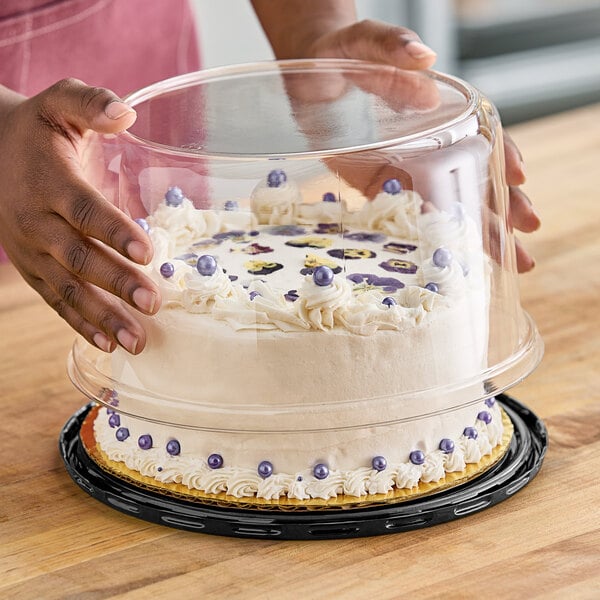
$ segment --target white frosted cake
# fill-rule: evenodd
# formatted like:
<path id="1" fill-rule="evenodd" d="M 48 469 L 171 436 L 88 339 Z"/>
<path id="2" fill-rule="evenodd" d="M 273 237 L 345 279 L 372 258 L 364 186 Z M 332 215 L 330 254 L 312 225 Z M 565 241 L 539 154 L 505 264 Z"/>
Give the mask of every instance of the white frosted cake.
<path id="1" fill-rule="evenodd" d="M 123 411 L 114 397 L 115 408 L 101 407 L 94 422 L 95 440 L 106 459 L 163 486 L 173 485 L 208 496 L 306 502 L 313 499 L 358 498 L 413 489 L 423 483 L 444 481 L 448 473 L 463 473 L 469 465 L 480 465 L 503 441 L 503 420 L 500 406 L 483 392 L 474 400 L 461 397 L 461 384 L 480 375 L 487 363 L 489 287 L 489 265 L 476 224 L 458 205 L 446 213 L 425 204 L 416 192 L 402 190 L 397 180 L 387 180 L 376 199 L 352 208 L 326 189 L 320 198 L 304 198 L 283 171 L 275 170 L 256 187 L 247 207 L 230 201 L 217 210 L 197 210 L 178 188 L 169 188 L 164 201 L 145 221 L 156 252 L 147 271 L 160 286 L 164 302 L 157 316 L 145 319 L 147 346 L 138 357 L 117 349 L 112 358 L 113 378 L 127 389 L 146 390 L 139 412 L 131 399 Z"/>

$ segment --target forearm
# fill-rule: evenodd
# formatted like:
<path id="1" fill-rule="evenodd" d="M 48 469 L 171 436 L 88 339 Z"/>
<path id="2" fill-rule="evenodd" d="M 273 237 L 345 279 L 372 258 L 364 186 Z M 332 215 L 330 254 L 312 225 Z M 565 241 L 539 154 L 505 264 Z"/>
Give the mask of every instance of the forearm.
<path id="1" fill-rule="evenodd" d="M 310 54 L 310 49 L 312 42 L 325 34 L 350 25 L 356 21 L 356 12 L 354 0 L 251 0 L 256 14 L 278 59 L 302 58 Z"/>

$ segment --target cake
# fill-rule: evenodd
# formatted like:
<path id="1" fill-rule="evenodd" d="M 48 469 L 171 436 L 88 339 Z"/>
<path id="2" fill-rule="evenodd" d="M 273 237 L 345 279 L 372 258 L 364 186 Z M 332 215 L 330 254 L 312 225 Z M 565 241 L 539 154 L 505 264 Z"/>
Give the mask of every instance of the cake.
<path id="1" fill-rule="evenodd" d="M 480 380 L 479 394 L 465 394 L 465 383 L 477 380 L 487 365 L 490 260 L 483 250 L 476 220 L 457 203 L 443 212 L 423 202 L 420 195 L 390 178 L 374 200 L 350 204 L 328 189 L 319 198 L 307 198 L 279 168 L 259 182 L 246 203 L 228 200 L 223 205 L 199 211 L 178 186 L 169 188 L 162 203 L 140 223 L 151 237 L 155 251 L 152 263 L 143 269 L 159 284 L 164 302 L 157 316 L 144 318 L 148 344 L 137 357 L 118 349 L 111 357 L 112 376 L 119 390 L 106 392 L 105 402 L 93 414 L 93 448 L 106 467 L 163 490 L 200 498 L 275 504 L 342 504 L 439 488 L 489 467 L 506 447 L 510 423 L 493 397 L 487 396 Z"/>

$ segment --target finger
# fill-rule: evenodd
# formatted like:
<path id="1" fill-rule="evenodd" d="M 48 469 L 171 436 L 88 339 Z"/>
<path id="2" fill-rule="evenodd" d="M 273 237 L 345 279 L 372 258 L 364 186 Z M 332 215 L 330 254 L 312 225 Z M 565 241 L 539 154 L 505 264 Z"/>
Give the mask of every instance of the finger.
<path id="1" fill-rule="evenodd" d="M 141 273 L 139 269 L 133 267 L 124 260 L 93 240 L 82 236 L 56 215 L 51 215 L 47 229 L 51 237 L 47 244 L 47 251 L 64 267 L 74 275 L 120 297 L 132 306 L 147 314 L 155 314 L 160 304 L 160 292 L 155 283 Z"/>
<path id="2" fill-rule="evenodd" d="M 141 227 L 116 207 L 107 201 L 101 194 L 77 175 L 77 167 L 73 165 L 73 172 L 69 172 L 60 178 L 61 184 L 55 192 L 55 204 L 54 211 L 76 230 L 80 231 L 83 235 L 92 237 L 106 244 L 124 256 L 139 264 L 148 264 L 153 254 L 152 244 L 148 236 Z"/>
<path id="3" fill-rule="evenodd" d="M 504 148 L 506 167 L 506 176 L 508 184 L 514 186 L 522 185 L 525 182 L 526 178 L 524 167 L 524 162 L 520 151 L 508 132 L 504 131 L 503 133 L 504 139 Z"/>
<path id="4" fill-rule="evenodd" d="M 109 347 L 117 343 L 133 354 L 138 354 L 144 348 L 146 339 L 144 330 L 120 301 L 102 290 L 76 277 L 55 261 L 51 256 L 47 255 L 45 259 L 40 259 L 39 271 L 44 274 L 44 281 L 39 277 L 31 284 L 53 309 L 73 327 L 94 344 L 99 345 L 94 339 L 95 333 L 102 333 L 109 341 Z"/>
<path id="5" fill-rule="evenodd" d="M 84 337 L 90 344 L 94 345 L 104 352 L 110 353 L 114 351 L 116 347 L 116 343 L 91 323 L 83 318 L 80 314 L 67 304 L 52 290 L 43 282 L 40 279 L 40 283 L 35 288 L 45 300 L 70 326 Z"/>
<path id="6" fill-rule="evenodd" d="M 509 186 L 509 221 L 512 226 L 521 231 L 528 233 L 535 231 L 540 227 L 541 221 L 527 195 L 519 188 L 515 186 Z"/>
<path id="7" fill-rule="evenodd" d="M 535 265 L 535 260 L 528 252 L 524 247 L 518 238 L 515 238 L 516 259 L 517 265 L 517 269 L 519 273 L 524 273 L 529 271 L 533 269 Z"/>
<path id="8" fill-rule="evenodd" d="M 379 69 L 370 69 L 366 71 L 357 71 L 348 75 L 361 89 L 382 99 L 392 109 L 400 113 L 416 109 L 430 111 L 436 109 L 440 103 L 439 89 L 436 82 L 422 73 L 418 73 L 396 69 L 379 67 Z"/>
<path id="9" fill-rule="evenodd" d="M 93 130 L 102 133 L 118 133 L 128 128 L 135 122 L 136 114 L 134 110 L 122 101 L 112 92 L 104 88 L 91 87 L 76 79 L 65 79 L 58 82 L 40 94 L 35 97 L 40 121 L 68 137 L 70 130 L 75 130 L 80 136 L 87 130 Z"/>
<path id="10" fill-rule="evenodd" d="M 419 37 L 414 31 L 404 28 L 373 20 L 363 20 L 336 32 L 336 43 L 324 52 L 324 56 L 358 59 L 389 64 L 405 69 L 425 69 L 431 67 L 436 59 L 436 53 L 422 42 Z"/>

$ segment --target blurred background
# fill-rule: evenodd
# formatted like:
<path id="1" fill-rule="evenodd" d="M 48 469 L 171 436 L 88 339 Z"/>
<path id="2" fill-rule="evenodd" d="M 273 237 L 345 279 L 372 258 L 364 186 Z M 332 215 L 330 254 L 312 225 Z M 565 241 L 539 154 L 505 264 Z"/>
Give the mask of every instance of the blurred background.
<path id="1" fill-rule="evenodd" d="M 436 69 L 461 77 L 482 90 L 497 106 L 505 124 L 512 124 L 600 100 L 600 0 L 356 0 L 359 19 L 372 18 L 408 27 L 418 32 L 422 39 L 438 53 Z M 193 0 L 197 12 L 205 67 L 272 59 L 273 55 L 248 0 Z"/>

